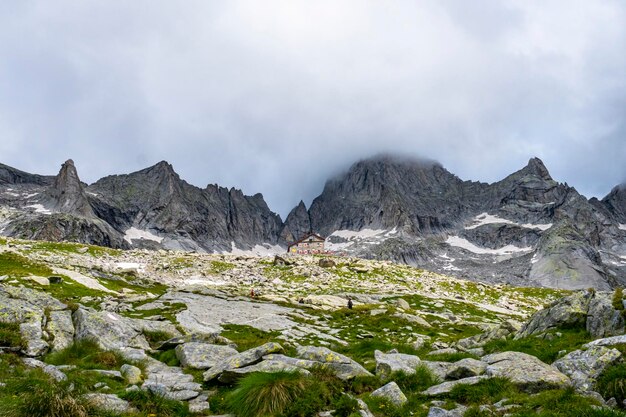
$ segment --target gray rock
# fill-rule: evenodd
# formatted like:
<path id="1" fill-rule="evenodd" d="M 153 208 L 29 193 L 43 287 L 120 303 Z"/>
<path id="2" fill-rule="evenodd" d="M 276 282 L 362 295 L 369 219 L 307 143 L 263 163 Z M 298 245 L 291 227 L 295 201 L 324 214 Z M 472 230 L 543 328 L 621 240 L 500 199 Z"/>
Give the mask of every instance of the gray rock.
<path id="1" fill-rule="evenodd" d="M 590 348 L 596 346 L 614 346 L 624 344 L 626 344 L 626 335 L 621 335 L 617 336 L 614 336 L 606 338 L 598 339 L 583 345 L 583 348 Z"/>
<path id="2" fill-rule="evenodd" d="M 351 379 L 357 376 L 371 376 L 372 374 L 355 361 L 343 355 L 337 353 L 325 347 L 301 346 L 297 348 L 298 357 L 304 359 L 322 363 L 324 367 L 332 370 L 338 378 L 345 380 Z"/>
<path id="3" fill-rule="evenodd" d="M 142 371 L 138 367 L 127 364 L 123 364 L 120 369 L 121 374 L 128 384 L 132 385 L 141 383 L 143 378 L 142 377 Z"/>
<path id="4" fill-rule="evenodd" d="M 436 396 L 449 393 L 455 386 L 460 384 L 473 385 L 489 377 L 485 375 L 480 375 L 482 376 L 478 376 L 461 379 L 454 381 L 449 381 L 433 386 L 422 392 L 423 395 Z"/>
<path id="5" fill-rule="evenodd" d="M 445 380 L 446 377 L 453 364 L 448 362 L 434 361 L 425 361 L 425 360 L 420 363 L 427 367 L 435 376 L 441 380 Z"/>
<path id="6" fill-rule="evenodd" d="M 612 336 L 620 335 L 624 333 L 624 319 L 620 311 L 614 310 L 612 303 L 612 295 L 605 293 L 597 293 L 590 302 L 587 314 L 586 329 L 594 338 L 602 338 Z"/>
<path id="7" fill-rule="evenodd" d="M 620 351 L 601 346 L 593 346 L 586 350 L 576 350 L 559 359 L 553 364 L 557 369 L 570 378 L 574 387 L 581 392 L 586 392 L 592 390 L 596 379 L 605 369 L 621 360 L 622 356 Z"/>
<path id="8" fill-rule="evenodd" d="M 503 377 L 507 378 L 521 389 L 530 392 L 535 392 L 546 389 L 557 388 L 563 388 L 571 384 L 570 379 L 565 375 L 553 367 L 544 363 L 535 357 L 521 352 L 503 352 L 485 356 L 481 359 L 488 364 L 486 371 L 486 375 L 494 377 Z"/>
<path id="9" fill-rule="evenodd" d="M 376 362 L 376 374 L 381 377 L 384 378 L 388 377 L 392 372 L 401 371 L 410 374 L 415 373 L 415 369 L 419 365 L 421 361 L 419 357 L 412 355 L 397 353 L 386 354 L 380 351 L 376 350 L 374 354 Z"/>
<path id="10" fill-rule="evenodd" d="M 25 366 L 32 368 L 37 368 L 42 369 L 45 373 L 49 375 L 55 380 L 60 382 L 66 380 L 67 378 L 66 374 L 62 372 L 59 368 L 53 365 L 47 364 L 41 361 L 31 358 L 23 358 L 22 360 Z"/>
<path id="11" fill-rule="evenodd" d="M 210 410 L 210 405 L 208 401 L 208 394 L 204 393 L 189 401 L 189 412 L 199 414 L 204 413 Z"/>
<path id="12" fill-rule="evenodd" d="M 210 381 L 218 376 L 225 370 L 240 368 L 259 362 L 263 356 L 273 353 L 279 352 L 283 350 L 281 344 L 270 342 L 261 346 L 236 354 L 217 363 L 203 374 L 205 381 Z"/>
<path id="13" fill-rule="evenodd" d="M 42 324 L 43 316 L 36 316 L 31 318 L 31 320 L 20 324 L 20 333 L 25 345 L 22 351 L 26 356 L 37 357 L 42 355 L 47 352 L 49 345 L 43 338 Z"/>
<path id="14" fill-rule="evenodd" d="M 124 348 L 137 348 L 145 350 L 150 348 L 149 344 L 139 328 L 136 327 L 133 321 L 115 313 L 106 311 L 98 312 L 93 311 L 81 308 L 74 312 L 73 318 L 75 329 L 75 340 L 90 339 L 97 343 L 102 349 L 109 350 L 114 350 Z"/>
<path id="15" fill-rule="evenodd" d="M 389 383 L 371 393 L 371 396 L 376 397 L 384 398 L 388 400 L 397 407 L 401 406 L 407 402 L 407 398 L 395 382 L 389 382 Z"/>
<path id="16" fill-rule="evenodd" d="M 456 380 L 474 376 L 482 375 L 486 370 L 487 366 L 485 362 L 470 358 L 466 358 L 453 363 L 449 369 L 446 375 L 446 379 Z"/>
<path id="17" fill-rule="evenodd" d="M 408 302 L 405 300 L 401 298 L 399 298 L 395 300 L 398 307 L 402 309 L 407 311 L 411 310 L 411 308 Z"/>
<path id="18" fill-rule="evenodd" d="M 181 363 L 181 366 L 196 369 L 207 369 L 212 367 L 228 358 L 239 354 L 236 350 L 230 347 L 226 346 L 194 342 L 189 342 L 177 346 L 175 350 L 177 357 Z"/>
<path id="19" fill-rule="evenodd" d="M 442 408 L 436 407 L 430 407 L 427 417 L 463 417 L 466 411 L 467 411 L 467 407 L 461 405 L 457 405 L 456 409 L 450 410 L 446 410 Z"/>
<path id="20" fill-rule="evenodd" d="M 113 394 L 93 393 L 83 395 L 83 398 L 87 403 L 93 407 L 106 411 L 114 413 L 127 413 L 136 412 L 137 410 L 132 407 L 129 402 L 120 398 Z"/>
<path id="21" fill-rule="evenodd" d="M 570 296 L 559 299 L 546 308 L 535 313 L 516 335 L 515 339 L 526 337 L 562 327 L 581 326 L 585 326 L 589 309 L 589 305 L 595 293 L 591 291 L 580 291 Z"/>
<path id="22" fill-rule="evenodd" d="M 311 373 L 307 370 L 296 366 L 290 365 L 282 361 L 264 360 L 256 364 L 240 368 L 224 370 L 218 378 L 219 381 L 226 384 L 231 384 L 247 374 L 255 372 L 273 373 L 278 372 L 297 372 L 307 376 Z"/>
<path id="23" fill-rule="evenodd" d="M 51 311 L 49 314 L 49 319 L 46 326 L 47 333 L 52 337 L 51 346 L 51 350 L 56 351 L 64 349 L 68 347 L 72 344 L 74 336 L 74 326 L 72 320 L 72 313 L 68 310 L 63 310 L 59 311 Z"/>
<path id="24" fill-rule="evenodd" d="M 146 374 L 142 389 L 156 393 L 163 396 L 168 399 L 183 401 L 197 397 L 202 389 L 201 384 L 194 382 L 192 375 L 183 373 L 182 369 L 178 367 L 171 367 L 151 358 L 146 359 Z"/>
<path id="25" fill-rule="evenodd" d="M 123 380 L 124 378 L 121 373 L 120 371 L 112 370 L 89 369 L 87 372 L 98 374 L 98 375 L 110 378 L 119 380 Z"/>
<path id="26" fill-rule="evenodd" d="M 459 340 L 456 346 L 466 351 L 475 348 L 479 348 L 483 346 L 487 343 L 494 340 L 503 340 L 508 336 L 517 332 L 522 328 L 522 324 L 514 320 L 509 319 L 495 326 L 491 329 L 483 333 Z"/>
<path id="27" fill-rule="evenodd" d="M 369 409 L 366 403 L 361 399 L 357 398 L 357 401 L 359 409 L 359 413 L 361 417 L 375 417 L 374 415 Z"/>

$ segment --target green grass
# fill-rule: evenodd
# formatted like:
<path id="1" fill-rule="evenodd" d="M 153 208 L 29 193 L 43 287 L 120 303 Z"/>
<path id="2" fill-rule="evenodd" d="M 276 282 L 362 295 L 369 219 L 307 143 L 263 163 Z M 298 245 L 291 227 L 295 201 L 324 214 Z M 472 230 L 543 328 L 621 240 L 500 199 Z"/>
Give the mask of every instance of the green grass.
<path id="1" fill-rule="evenodd" d="M 166 399 L 162 396 L 149 391 L 138 390 L 138 391 L 125 392 L 119 396 L 127 401 L 142 412 L 137 416 L 164 417 L 185 417 L 193 415 L 189 411 L 187 403 L 176 401 Z"/>
<path id="2" fill-rule="evenodd" d="M 273 332 L 267 332 L 245 325 L 225 324 L 221 326 L 225 329 L 221 334 L 221 335 L 234 342 L 237 346 L 239 351 L 247 350 L 259 346 L 268 342 L 284 342 L 277 338 L 281 333 L 277 331 Z"/>
<path id="3" fill-rule="evenodd" d="M 393 373 L 383 381 L 383 385 L 394 380 L 407 396 L 419 393 L 430 387 L 438 384 L 441 382 L 438 377 L 434 375 L 430 369 L 424 365 L 418 365 L 416 368 L 415 373 L 411 374 L 403 372 L 402 371 Z"/>
<path id="4" fill-rule="evenodd" d="M 597 391 L 605 398 L 609 398 L 614 397 L 620 405 L 626 398 L 626 364 L 622 363 L 607 368 L 597 380 L 596 387 Z"/>
<path id="5" fill-rule="evenodd" d="M 150 345 L 154 349 L 164 342 L 174 337 L 169 333 L 164 331 L 157 331 L 143 330 L 143 334 Z"/>
<path id="6" fill-rule="evenodd" d="M 544 362 L 550 364 L 554 362 L 558 357 L 558 353 L 563 350 L 570 352 L 579 348 L 586 343 L 593 339 L 590 334 L 583 329 L 560 329 L 561 336 L 556 336 L 555 332 L 549 334 L 554 336 L 552 340 L 532 336 L 516 340 L 510 339 L 502 340 L 498 340 L 487 343 L 484 347 L 486 353 L 490 353 L 508 351 L 516 351 L 526 353 L 537 357 Z"/>
<path id="7" fill-rule="evenodd" d="M 62 350 L 48 354 L 44 357 L 45 362 L 55 365 L 74 365 L 81 369 L 113 369 L 117 370 L 122 365 L 127 362 L 119 353 L 111 351 L 103 351 L 94 341 L 86 340 L 76 341 L 68 347 Z"/>
<path id="8" fill-rule="evenodd" d="M 22 347 L 22 339 L 20 331 L 20 327 L 18 323 L 6 323 L 0 322 L 0 347 Z"/>
<path id="9" fill-rule="evenodd" d="M 229 270 L 233 269 L 237 265 L 227 262 L 214 260 L 210 262 L 211 266 L 207 272 L 210 274 L 220 274 Z"/>
<path id="10" fill-rule="evenodd" d="M 15 278 L 25 277 L 30 275 L 34 275 L 47 277 L 53 274 L 52 270 L 44 264 L 32 261 L 16 253 L 8 252 L 0 252 L 0 276 L 7 275 L 10 277 Z"/>
<path id="11" fill-rule="evenodd" d="M 509 398 L 517 394 L 518 390 L 514 386 L 507 378 L 490 378 L 481 381 L 475 385 L 461 384 L 456 385 L 446 396 L 454 401 L 464 404 L 476 405 L 485 404 L 492 404 L 505 398 Z"/>
<path id="12" fill-rule="evenodd" d="M 157 351 L 153 353 L 150 353 L 150 356 L 164 363 L 169 366 L 180 366 L 180 362 L 177 356 L 176 357 L 175 349 L 171 349 L 163 351 Z"/>

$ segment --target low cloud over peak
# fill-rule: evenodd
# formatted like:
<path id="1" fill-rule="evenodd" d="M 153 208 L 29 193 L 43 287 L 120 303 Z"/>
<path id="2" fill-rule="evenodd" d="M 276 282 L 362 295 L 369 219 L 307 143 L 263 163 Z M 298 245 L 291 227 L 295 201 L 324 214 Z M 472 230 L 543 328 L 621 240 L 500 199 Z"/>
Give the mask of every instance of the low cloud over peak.
<path id="1" fill-rule="evenodd" d="M 14 2 L 0 7 L 0 87 L 0 161 L 31 172 L 55 173 L 59 162 L 73 155 L 83 180 L 90 182 L 107 174 L 136 171 L 165 158 L 183 178 L 199 186 L 214 183 L 241 188 L 248 194 L 263 192 L 270 206 L 284 215 L 302 199 L 307 203 L 321 191 L 324 181 L 357 160 L 382 152 L 433 158 L 462 178 L 493 182 L 524 166 L 531 156 L 540 156 L 556 180 L 568 182 L 586 195 L 602 196 L 625 178 L 626 151 L 626 6 L 620 1 L 487 1 L 402 1 L 390 3 L 353 1 L 185 2 L 184 7 L 161 1 L 111 2 L 50 2 Z"/>

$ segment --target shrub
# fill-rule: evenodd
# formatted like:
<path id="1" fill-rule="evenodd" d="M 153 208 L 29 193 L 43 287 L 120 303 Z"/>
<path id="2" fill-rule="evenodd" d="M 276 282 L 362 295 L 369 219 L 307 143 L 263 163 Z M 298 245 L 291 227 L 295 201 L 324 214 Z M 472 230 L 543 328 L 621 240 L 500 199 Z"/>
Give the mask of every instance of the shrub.
<path id="1" fill-rule="evenodd" d="M 148 342 L 152 348 L 155 348 L 163 342 L 168 340 L 172 337 L 169 333 L 162 331 L 144 331 L 143 334 Z"/>
<path id="2" fill-rule="evenodd" d="M 306 377 L 299 373 L 291 372 L 277 372 L 273 373 L 253 373 L 243 378 L 238 382 L 236 390 L 228 396 L 227 402 L 230 410 L 239 417 L 263 417 L 278 416 L 303 394 L 307 385 Z"/>
<path id="3" fill-rule="evenodd" d="M 609 398 L 614 397 L 620 405 L 626 398 L 626 364 L 622 363 L 610 367 L 605 370 L 601 376 L 597 379 L 596 388 L 601 395 L 605 398 Z"/>

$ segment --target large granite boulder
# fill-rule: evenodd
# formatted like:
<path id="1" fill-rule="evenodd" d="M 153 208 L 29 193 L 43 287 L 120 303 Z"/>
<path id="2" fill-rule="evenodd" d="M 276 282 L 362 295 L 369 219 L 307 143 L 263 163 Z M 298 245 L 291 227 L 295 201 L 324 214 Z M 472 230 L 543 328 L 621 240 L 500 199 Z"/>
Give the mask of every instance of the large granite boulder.
<path id="1" fill-rule="evenodd" d="M 444 382 L 440 384 L 430 387 L 426 390 L 422 392 L 423 395 L 432 396 L 436 396 L 449 393 L 456 386 L 460 384 L 472 385 L 476 384 L 485 379 L 490 378 L 485 375 L 481 375 L 457 380 Z"/>
<path id="2" fill-rule="evenodd" d="M 509 319 L 497 325 L 495 325 L 490 329 L 482 333 L 463 339 L 459 340 L 456 344 L 457 347 L 463 350 L 478 348 L 483 346 L 487 343 L 494 340 L 503 340 L 508 336 L 517 332 L 522 328 L 522 324 L 515 320 Z"/>
<path id="3" fill-rule="evenodd" d="M 129 402 L 120 398 L 114 394 L 94 393 L 89 393 L 82 396 L 86 403 L 95 408 L 108 412 L 118 414 L 136 412 L 137 410 L 131 406 Z"/>
<path id="4" fill-rule="evenodd" d="M 488 364 L 486 371 L 486 375 L 493 377 L 502 377 L 507 378 L 521 389 L 528 392 L 536 392 L 547 389 L 556 388 L 562 388 L 570 385 L 571 382 L 569 378 L 554 367 L 546 364 L 534 356 L 519 352 L 508 352 L 491 354 L 483 357 L 482 360 Z"/>
<path id="5" fill-rule="evenodd" d="M 570 353 L 558 360 L 553 364 L 557 369 L 570 378 L 574 387 L 581 392 L 591 391 L 597 377 L 608 367 L 618 362 L 622 357 L 621 351 L 601 346 L 593 346 L 586 350 L 577 350 Z"/>
<path id="6" fill-rule="evenodd" d="M 307 376 L 311 373 L 308 370 L 289 364 L 283 361 L 264 360 L 256 364 L 244 367 L 226 370 L 218 377 L 218 380 L 223 383 L 230 384 L 234 383 L 240 378 L 250 373 L 257 372 L 271 373 L 280 372 L 297 372 Z"/>
<path id="7" fill-rule="evenodd" d="M 169 399 L 181 401 L 189 400 L 198 397 L 202 389 L 202 385 L 194 381 L 193 375 L 185 374 L 180 367 L 176 367 L 168 366 L 152 358 L 148 358 L 143 361 L 146 365 L 145 369 L 146 377 L 141 389 L 150 391 Z"/>
<path id="8" fill-rule="evenodd" d="M 620 311 L 616 310 L 613 306 L 612 299 L 612 294 L 608 293 L 597 293 L 595 297 L 590 301 L 589 308 L 587 315 L 586 328 L 589 333 L 595 338 L 601 338 L 623 334 L 624 332 L 624 319 Z"/>
<path id="9" fill-rule="evenodd" d="M 585 327 L 590 303 L 593 298 L 595 293 L 592 291 L 581 291 L 555 301 L 549 307 L 535 313 L 516 335 L 514 339 L 519 339 L 525 337 L 564 327 L 574 327 L 576 326 Z"/>
<path id="10" fill-rule="evenodd" d="M 396 406 L 399 407 L 407 402 L 407 398 L 399 387 L 396 382 L 389 382 L 389 383 L 378 389 L 372 392 L 371 395 L 373 397 L 385 398 L 386 399 Z"/>
<path id="11" fill-rule="evenodd" d="M 388 377 L 391 373 L 400 371 L 409 374 L 415 373 L 417 367 L 421 361 L 419 357 L 412 355 L 397 353 L 392 353 L 386 354 L 380 351 L 376 350 L 374 354 L 376 362 L 376 375 L 384 378 Z"/>
<path id="12" fill-rule="evenodd" d="M 258 347 L 236 354 L 218 362 L 204 373 L 203 376 L 205 381 L 210 381 L 219 376 L 223 372 L 227 370 L 239 368 L 254 364 L 260 361 L 263 356 L 273 353 L 280 352 L 284 349 L 282 347 L 279 343 L 270 342 Z"/>
<path id="13" fill-rule="evenodd" d="M 137 328 L 132 320 L 115 313 L 106 311 L 98 311 L 82 308 L 74 312 L 73 318 L 75 329 L 75 340 L 89 339 L 97 343 L 102 349 L 109 350 L 114 350 L 127 347 L 143 349 L 147 350 L 151 347 L 139 328 Z"/>
<path id="14" fill-rule="evenodd" d="M 49 318 L 45 329 L 52 339 L 50 343 L 52 352 L 64 349 L 68 347 L 73 343 L 74 335 L 74 328 L 71 311 L 67 310 L 63 310 L 59 311 L 51 311 L 49 314 Z"/>
<path id="15" fill-rule="evenodd" d="M 464 358 L 452 364 L 446 375 L 446 379 L 451 380 L 456 380 L 475 376 L 482 375 L 486 370 L 487 366 L 485 362 L 470 358 Z"/>
<path id="16" fill-rule="evenodd" d="M 179 345 L 175 348 L 176 355 L 183 367 L 197 369 L 207 369 L 228 358 L 236 355 L 239 353 L 233 348 L 228 346 L 208 344 L 209 343 L 190 342 Z"/>

